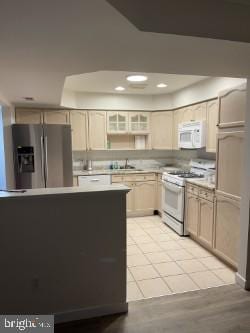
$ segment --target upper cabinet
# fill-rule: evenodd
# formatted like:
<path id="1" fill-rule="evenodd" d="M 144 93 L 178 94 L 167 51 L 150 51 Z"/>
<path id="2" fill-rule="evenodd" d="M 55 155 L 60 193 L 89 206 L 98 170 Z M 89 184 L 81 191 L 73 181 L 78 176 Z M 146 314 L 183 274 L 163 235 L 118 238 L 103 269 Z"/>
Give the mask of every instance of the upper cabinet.
<path id="1" fill-rule="evenodd" d="M 15 111 L 15 122 L 19 124 L 41 124 L 43 121 L 43 114 L 41 110 L 35 109 L 31 109 L 17 108 Z"/>
<path id="2" fill-rule="evenodd" d="M 182 115 L 183 109 L 178 109 L 174 111 L 173 112 L 173 148 L 174 150 L 178 150 L 179 149 L 178 144 L 178 131 L 179 125 L 182 121 Z"/>
<path id="3" fill-rule="evenodd" d="M 216 137 L 217 133 L 218 115 L 218 99 L 214 100 L 212 100 L 208 102 L 207 103 L 207 108 L 206 110 L 207 114 L 206 119 L 207 117 L 206 130 L 206 151 L 209 152 L 216 152 Z"/>
<path id="4" fill-rule="evenodd" d="M 219 128 L 231 127 L 244 126 L 245 119 L 246 105 L 246 87 L 247 86 L 243 85 L 229 90 L 224 91 L 219 94 L 219 111 L 218 124 Z"/>
<path id="5" fill-rule="evenodd" d="M 141 134 L 148 134 L 150 130 L 150 112 L 129 112 L 129 131 L 130 133 Z"/>
<path id="6" fill-rule="evenodd" d="M 154 149 L 168 149 L 172 150 L 173 148 L 173 111 L 167 111 L 165 112 L 153 112 L 152 114 L 151 125 L 151 133 L 152 139 L 151 137 L 152 147 Z"/>
<path id="7" fill-rule="evenodd" d="M 199 103 L 192 106 L 192 116 L 193 120 L 198 121 L 198 120 L 203 121 L 205 121 L 207 117 L 206 118 L 206 113 L 207 107 L 206 102 L 202 102 L 204 103 Z"/>
<path id="8" fill-rule="evenodd" d="M 107 141 L 106 120 L 106 112 L 104 111 L 94 111 L 94 110 L 88 112 L 89 118 L 89 149 L 92 150 L 102 150 L 107 149 Z"/>
<path id="9" fill-rule="evenodd" d="M 72 150 L 75 151 L 83 151 L 87 149 L 87 111 L 73 110 L 71 111 L 70 112 L 70 120 L 72 135 Z"/>
<path id="10" fill-rule="evenodd" d="M 46 110 L 44 113 L 44 123 L 47 124 L 68 124 L 70 123 L 69 116 L 69 111 L 63 110 Z"/>
<path id="11" fill-rule="evenodd" d="M 128 132 L 128 112 L 115 112 L 109 111 L 111 112 L 107 112 L 107 130 L 108 134 L 124 134 Z"/>

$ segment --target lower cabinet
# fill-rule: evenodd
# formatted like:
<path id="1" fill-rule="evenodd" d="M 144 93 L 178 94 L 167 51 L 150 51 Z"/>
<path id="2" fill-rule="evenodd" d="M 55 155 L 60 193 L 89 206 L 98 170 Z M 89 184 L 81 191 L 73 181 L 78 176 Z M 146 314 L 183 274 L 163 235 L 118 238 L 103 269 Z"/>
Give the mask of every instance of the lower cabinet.
<path id="1" fill-rule="evenodd" d="M 161 176 L 160 174 L 160 179 L 158 174 L 157 186 L 156 191 L 157 189 L 157 197 L 156 208 L 158 212 L 158 213 L 162 214 L 162 189 Z"/>
<path id="2" fill-rule="evenodd" d="M 212 247 L 213 241 L 213 228 L 214 222 L 213 224 L 214 218 L 214 203 L 204 199 L 199 198 L 199 220 L 198 237 L 199 239 L 210 247 Z"/>
<path id="3" fill-rule="evenodd" d="M 240 224 L 240 199 L 236 200 L 221 194 L 216 193 L 216 203 L 215 216 L 216 224 L 215 222 L 214 241 L 214 248 L 215 252 L 232 265 L 237 267 L 238 251 L 239 242 Z"/>
<path id="4" fill-rule="evenodd" d="M 154 174 L 125 174 L 123 175 L 116 175 L 112 176 L 112 183 L 121 183 L 129 187 L 131 190 L 127 195 L 127 216 L 138 216 L 153 215 L 156 208 L 156 183 Z"/>
<path id="5" fill-rule="evenodd" d="M 186 194 L 186 217 L 185 215 L 186 223 L 186 227 L 189 233 L 195 236 L 199 235 L 198 234 L 199 206 L 199 200 L 198 196 L 192 194 L 188 192 Z"/>

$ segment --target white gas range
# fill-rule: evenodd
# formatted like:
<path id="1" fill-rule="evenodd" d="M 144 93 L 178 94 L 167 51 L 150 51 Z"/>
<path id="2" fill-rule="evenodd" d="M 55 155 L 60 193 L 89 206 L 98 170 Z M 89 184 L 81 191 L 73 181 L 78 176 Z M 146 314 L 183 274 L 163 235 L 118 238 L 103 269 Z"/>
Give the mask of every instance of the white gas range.
<path id="1" fill-rule="evenodd" d="M 185 220 L 184 216 L 185 206 L 185 184 L 187 179 L 200 178 L 204 178 L 205 174 L 208 169 L 215 169 L 215 161 L 205 160 L 201 159 L 197 159 L 190 162 L 191 171 L 183 170 L 179 170 L 168 172 L 164 172 L 162 178 L 163 189 L 162 196 L 162 218 L 164 223 L 165 223 L 178 233 L 179 235 L 184 236 L 189 235 L 185 227 Z"/>

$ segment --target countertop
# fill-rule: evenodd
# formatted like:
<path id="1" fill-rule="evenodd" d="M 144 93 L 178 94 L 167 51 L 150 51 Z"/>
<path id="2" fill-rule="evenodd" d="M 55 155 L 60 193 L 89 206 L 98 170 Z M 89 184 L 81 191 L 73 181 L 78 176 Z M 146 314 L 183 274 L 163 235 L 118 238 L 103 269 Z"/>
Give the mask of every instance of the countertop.
<path id="1" fill-rule="evenodd" d="M 73 176 L 82 176 L 101 175 L 111 175 L 122 174 L 147 173 L 156 173 L 161 174 L 165 171 L 168 171 L 181 169 L 173 166 L 169 167 L 171 166 L 167 167 L 157 168 L 148 168 L 142 169 L 144 168 L 136 169 L 102 169 L 89 171 L 85 170 L 81 171 L 82 170 L 77 170 L 73 171 Z"/>
<path id="2" fill-rule="evenodd" d="M 213 184 L 207 181 L 208 180 L 200 179 L 187 179 L 186 181 L 189 183 L 199 186 L 209 189 L 214 191 L 215 189 L 215 184 Z"/>
<path id="3" fill-rule="evenodd" d="M 0 192 L 0 201 L 1 199 L 10 198 L 14 198 L 18 197 L 20 198 L 24 197 L 39 196 L 57 195 L 70 194 L 82 193 L 93 192 L 98 192 L 117 191 L 121 191 L 128 192 L 129 190 L 130 189 L 126 186 L 121 184 L 114 184 L 110 185 L 95 185 L 80 187 L 71 187 L 51 188 L 29 189 L 24 192 L 25 193 L 15 192 Z"/>

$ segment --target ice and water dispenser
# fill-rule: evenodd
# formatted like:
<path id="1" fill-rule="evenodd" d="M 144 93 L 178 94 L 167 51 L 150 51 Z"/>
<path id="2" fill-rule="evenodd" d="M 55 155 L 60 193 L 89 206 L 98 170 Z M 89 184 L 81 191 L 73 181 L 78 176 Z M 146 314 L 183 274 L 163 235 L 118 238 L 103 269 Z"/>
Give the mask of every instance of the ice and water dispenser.
<path id="1" fill-rule="evenodd" d="M 30 146 L 24 146 L 26 147 L 20 146 L 18 146 L 17 149 L 17 164 L 18 173 L 31 173 L 35 171 L 34 158 L 34 147 Z"/>

